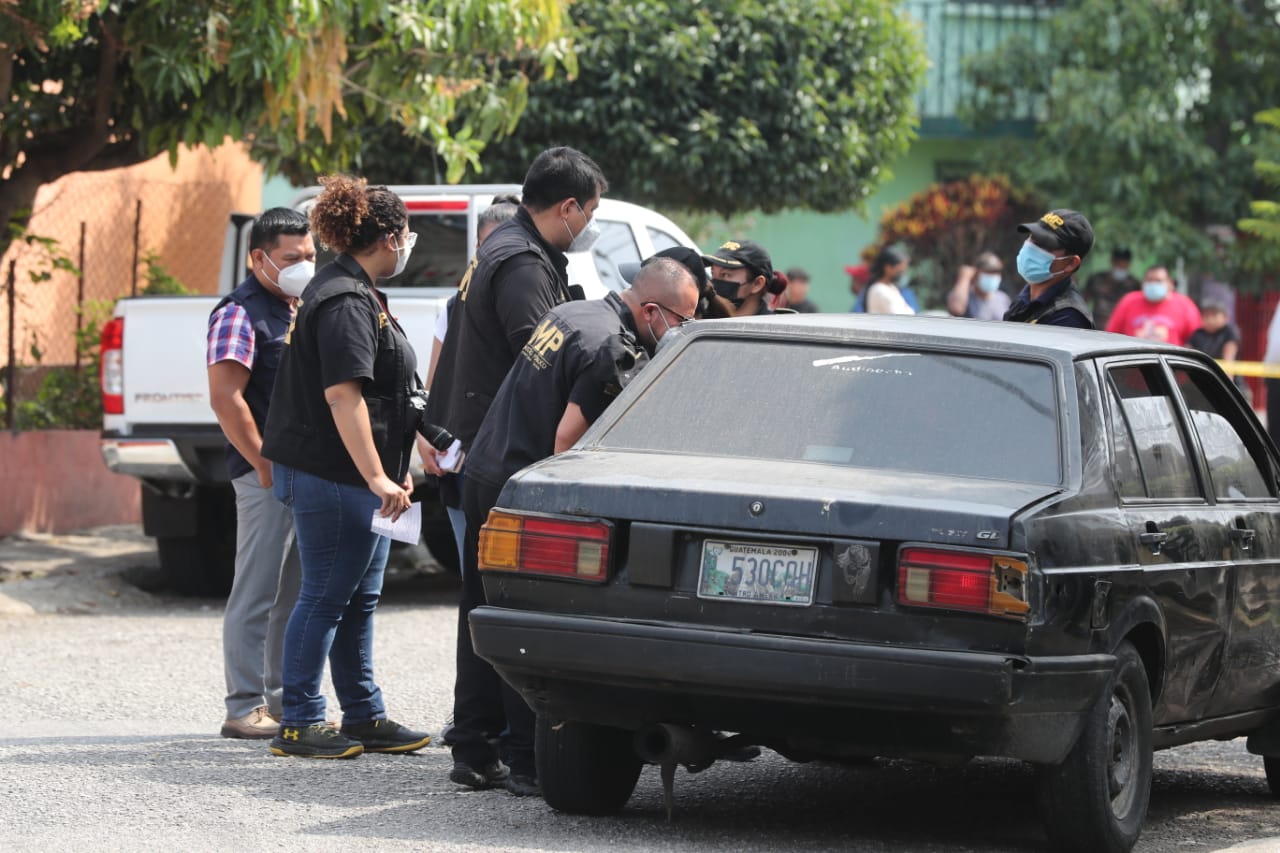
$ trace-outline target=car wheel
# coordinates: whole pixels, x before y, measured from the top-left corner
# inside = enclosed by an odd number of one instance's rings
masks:
[[[558,721],[538,715],[535,739],[536,769],[546,803],[558,811],[574,814],[607,815],[617,813],[629,799],[636,785],[642,764],[632,745],[632,734],[626,730],[573,721]]]
[[[1280,757],[1265,756],[1264,759],[1264,767],[1267,780],[1270,791],[1273,797],[1280,798]]]
[[[1059,765],[1043,768],[1038,779],[1038,793],[1042,817],[1051,842],[1061,850],[1094,853],[1127,853],[1136,842],[1144,822],[1149,799],[1152,771],[1152,733],[1151,702],[1146,670],[1136,649],[1126,641],[1116,650],[1116,666],[1108,687],[1089,711],[1082,733],[1066,759]]]

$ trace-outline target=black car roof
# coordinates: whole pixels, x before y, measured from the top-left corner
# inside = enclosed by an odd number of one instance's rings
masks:
[[[1164,353],[1199,356],[1194,350],[1106,332],[998,321],[983,321],[945,316],[910,316],[822,313],[809,314],[786,314],[693,322],[684,327],[689,335],[729,333],[740,331],[755,335],[793,337],[797,335],[822,340],[854,341],[902,346],[917,345],[928,348],[946,347],[950,344],[970,350],[988,350],[1011,354],[1017,352],[1061,361],[1112,354]]]

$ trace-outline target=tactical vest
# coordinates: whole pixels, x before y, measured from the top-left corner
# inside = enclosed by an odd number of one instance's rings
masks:
[[[517,255],[534,255],[545,276],[544,283],[554,291],[556,305],[573,299],[566,279],[541,243],[528,229],[534,226],[522,209],[514,219],[500,226],[486,240],[482,250],[473,261],[459,287],[458,299],[450,313],[448,328],[439,358],[442,368],[436,370],[426,409],[427,420],[446,427],[467,449],[477,433],[492,402],[518,354],[511,346],[503,320],[498,314],[493,294],[494,276],[503,263]]]
[[[284,338],[292,318],[292,310],[288,304],[265,289],[251,274],[235,289],[220,300],[214,308],[213,314],[233,302],[244,309],[248,315],[253,328],[255,353],[253,365],[243,395],[260,435],[264,430],[273,387],[284,343]],[[227,442],[224,450],[228,475],[234,479],[252,471],[253,467],[231,443]]]
[[[364,486],[365,480],[345,448],[324,395],[319,352],[325,342],[319,341],[316,326],[317,310],[327,301],[349,293],[370,301],[379,316],[370,331],[378,337],[373,378],[361,384],[374,440],[384,474],[398,483],[407,475],[416,422],[408,397],[413,386],[416,357],[402,329],[390,316],[357,263],[348,255],[341,255],[318,272],[298,306],[295,322],[284,348],[264,438],[263,455],[276,462],[334,482]]]
[[[1054,301],[1046,303],[1031,299],[1027,302],[1015,301],[1003,317],[1005,321],[1035,324],[1044,318],[1064,309],[1073,309],[1082,315],[1089,324],[1089,328],[1093,328],[1092,313],[1072,282]]]

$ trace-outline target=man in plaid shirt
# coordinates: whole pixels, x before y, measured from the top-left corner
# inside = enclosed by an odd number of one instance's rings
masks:
[[[226,715],[220,734],[230,738],[272,738],[278,731],[277,719],[281,710],[281,678],[283,633],[298,593],[300,571],[290,510],[272,496],[271,463],[261,455],[262,432],[285,337],[293,317],[295,299],[314,272],[315,250],[305,215],[289,208],[274,208],[263,213],[253,224],[249,241],[252,270],[244,281],[218,303],[210,317],[206,347],[211,406],[227,439],[226,464],[236,494],[237,538],[234,581],[225,611],[223,629],[224,666],[227,686]]]

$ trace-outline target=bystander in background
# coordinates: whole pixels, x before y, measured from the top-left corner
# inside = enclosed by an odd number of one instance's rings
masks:
[[[1176,291],[1167,268],[1156,265],[1145,271],[1141,290],[1126,295],[1118,303],[1106,328],[1107,331],[1145,339],[1178,345],[1186,345],[1194,332],[1202,326],[1200,311],[1190,298]]]
[[[1126,295],[1139,289],[1142,283],[1131,273],[1132,253],[1127,246],[1115,246],[1111,252],[1109,269],[1094,273],[1087,279],[1082,292],[1086,301],[1091,307],[1095,328],[1106,329],[1110,318],[1118,302]]]
[[[1001,320],[1011,304],[1011,298],[1001,288],[1003,277],[1003,265],[998,256],[991,252],[982,252],[973,265],[962,265],[947,299],[947,308],[951,315],[983,320]]]
[[[798,313],[818,313],[820,310],[816,304],[808,298],[811,283],[809,274],[804,268],[794,267],[786,270],[787,286],[786,291],[774,300],[774,308],[789,308]]]

